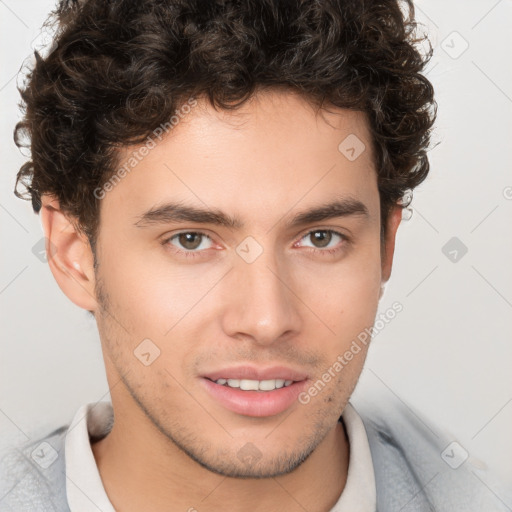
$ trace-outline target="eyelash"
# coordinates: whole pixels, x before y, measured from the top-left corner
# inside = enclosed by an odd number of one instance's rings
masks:
[[[314,229],[303,235],[299,240],[301,240],[317,232],[324,232],[333,234],[339,236],[342,240],[342,246],[332,249],[318,249],[310,247],[310,252],[315,253],[322,253],[322,256],[328,257],[329,256],[333,256],[341,250],[343,249],[343,246],[350,242],[349,237],[335,230],[329,229]],[[162,245],[167,245],[172,240],[180,235],[187,234],[195,234],[211,239],[211,237],[205,233],[200,231],[185,231],[176,233],[162,241]],[[176,254],[183,255],[187,258],[191,258],[202,257],[201,253],[207,252],[204,250],[200,251],[186,250],[180,250],[175,248],[171,250]]]

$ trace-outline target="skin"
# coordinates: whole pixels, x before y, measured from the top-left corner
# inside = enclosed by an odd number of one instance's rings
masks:
[[[306,372],[313,384],[351,344],[358,334],[373,325],[383,284],[390,278],[396,232],[402,215],[398,206],[389,215],[385,245],[381,248],[379,195],[369,132],[364,114],[340,109],[318,112],[303,99],[292,92],[260,92],[235,112],[216,111],[203,100],[102,199],[97,254],[99,265],[95,272],[92,252],[86,239],[60,210],[57,200],[45,195],[41,212],[44,232],[56,249],[48,263],[61,289],[77,306],[95,312],[116,421],[110,434],[91,446],[107,493],[116,511],[246,510],[249,502],[252,511],[329,511],[344,489],[348,468],[349,446],[340,417],[360,375],[366,355],[365,347],[306,405],[296,402],[281,414],[259,418],[231,412],[211,397],[200,383],[203,373],[239,364],[249,364],[262,368],[280,364]],[[241,219],[245,225],[240,229],[204,223],[176,222],[140,228],[133,225],[147,209],[173,199],[199,207],[216,208]],[[294,228],[286,227],[293,215],[341,196],[354,197],[366,205],[369,215],[339,217]],[[355,161],[349,161],[337,147],[350,134],[356,134],[367,148]],[[236,253],[237,246],[250,235],[262,246],[263,253],[250,265]],[[134,349],[147,337],[160,349],[160,356],[146,367],[134,355]],[[175,253],[189,248],[177,237],[164,244],[174,233],[206,232],[193,257]],[[236,454],[249,441],[259,450],[260,459],[252,464],[243,463]],[[333,234],[326,247],[310,233],[330,229],[348,236],[348,242]],[[122,163],[135,148],[125,148],[119,155]]]

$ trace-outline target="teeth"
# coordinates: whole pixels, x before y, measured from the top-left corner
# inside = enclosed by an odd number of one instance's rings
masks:
[[[245,390],[259,390],[259,381],[254,380],[250,380],[242,379],[244,380],[240,380],[240,389]]]
[[[264,380],[259,382],[259,389],[263,391],[270,391],[275,389],[276,387],[276,381],[274,380]]]
[[[291,385],[293,380],[276,379],[257,381],[259,380],[239,379],[224,379],[222,378],[215,381],[218,385],[226,385],[233,388],[238,388],[242,390],[270,391]]]

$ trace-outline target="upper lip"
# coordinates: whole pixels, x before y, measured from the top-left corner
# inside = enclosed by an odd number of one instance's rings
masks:
[[[226,379],[232,379],[263,380],[271,380],[280,379],[296,381],[301,381],[306,379],[307,375],[305,372],[296,370],[283,366],[276,366],[265,368],[260,368],[249,366],[236,366],[210,372],[202,376],[213,381],[223,378]]]

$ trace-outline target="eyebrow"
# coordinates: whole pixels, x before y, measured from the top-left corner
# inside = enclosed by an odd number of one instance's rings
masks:
[[[162,205],[154,207],[140,215],[134,226],[142,228],[155,225],[177,222],[185,222],[209,224],[227,227],[233,230],[241,229],[245,226],[240,218],[231,216],[218,209],[207,208],[205,209],[180,203],[169,202]],[[306,210],[295,215],[286,226],[292,228],[311,223],[323,221],[334,218],[353,216],[369,217],[368,208],[360,201],[351,197],[346,197]]]

